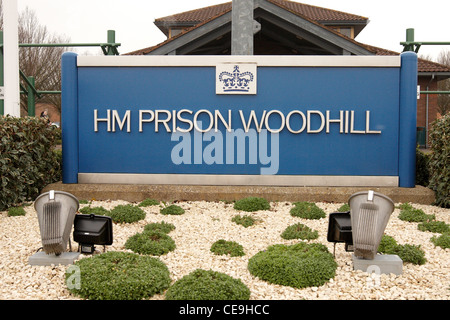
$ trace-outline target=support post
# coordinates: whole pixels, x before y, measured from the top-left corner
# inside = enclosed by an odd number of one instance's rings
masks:
[[[107,42],[110,44],[116,43],[115,42],[115,31],[113,30],[108,30],[107,35]],[[107,55],[115,55],[113,48],[114,49],[111,45],[109,45],[107,49]]]
[[[254,13],[253,15],[254,7],[254,0],[232,0],[232,38],[231,45],[232,55],[253,55],[254,51],[253,47],[254,27]]]
[[[4,62],[4,113],[16,117],[20,117],[20,96],[19,73],[19,58],[18,35],[18,11],[17,0],[2,0],[3,7],[4,27]]]
[[[29,83],[27,86],[28,95],[27,98],[28,112],[28,116],[35,117],[35,94],[33,90],[33,87],[35,87],[35,78],[32,76],[29,77],[27,77],[29,82]]]
[[[0,102],[0,116],[4,115],[4,87],[3,89],[4,83],[4,68],[3,49],[3,31],[0,31],[0,44],[2,47],[0,50],[0,84],[1,90],[0,95],[1,93]]]

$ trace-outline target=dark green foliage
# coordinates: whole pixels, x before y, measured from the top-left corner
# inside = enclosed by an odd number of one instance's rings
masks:
[[[270,208],[270,204],[266,199],[257,197],[249,197],[236,201],[234,205],[234,209],[249,212],[253,212],[263,210],[269,210]]]
[[[398,255],[404,262],[410,263],[418,265],[422,265],[426,263],[425,252],[418,246],[407,244],[401,245],[397,244],[396,240],[392,236],[383,235],[380,244],[378,248],[378,252],[386,254]]]
[[[166,254],[171,251],[173,251],[176,247],[174,240],[164,232],[155,230],[151,230],[136,234],[127,239],[125,244],[125,248],[137,253],[141,254],[159,256]]]
[[[252,226],[255,223],[256,219],[248,215],[240,216],[242,215],[237,215],[232,218],[232,221],[247,228],[248,227]]]
[[[416,185],[419,185],[427,187],[429,184],[429,180],[430,176],[429,171],[429,155],[423,152],[417,147],[416,150],[416,179],[415,181]]]
[[[295,202],[293,207],[290,211],[291,215],[293,216],[302,218],[307,219],[318,219],[325,218],[326,215],[325,212],[314,203],[310,202]]]
[[[138,206],[141,207],[145,207],[150,206],[159,205],[160,202],[157,200],[146,198],[148,199],[146,199],[141,202],[140,202]]]
[[[113,251],[81,259],[74,263],[80,268],[79,278],[81,282],[79,289],[74,285],[73,276],[74,278],[73,270],[68,269],[66,273],[66,284],[71,292],[83,298],[91,300],[137,300],[149,298],[158,293],[161,293],[168,288],[171,282],[169,271],[166,265],[157,258],[148,256],[142,256],[133,253],[117,252]]]
[[[167,291],[165,296],[166,300],[248,300],[250,297],[250,291],[246,285],[239,279],[233,278],[223,273],[210,270],[197,269],[174,283]]]
[[[398,217],[401,220],[411,222],[421,222],[433,220],[435,219],[435,215],[427,215],[423,210],[414,208],[409,203],[405,203],[400,205],[400,206],[401,211]]]
[[[175,228],[175,226],[173,224],[162,221],[161,223],[152,223],[148,224],[144,227],[144,231],[158,231],[166,233],[168,233],[174,230]]]
[[[12,207],[8,209],[8,216],[25,216],[26,214],[26,213],[23,207]]]
[[[107,216],[110,212],[110,211],[101,206],[99,207],[93,207],[87,206],[85,207],[80,209],[79,212],[83,214],[91,214],[104,216],[105,215]]]
[[[317,239],[319,236],[318,231],[314,230],[314,231],[310,228],[307,226],[300,223],[297,223],[286,228],[280,236],[284,239],[297,239],[308,240]]]
[[[429,137],[430,147],[432,151],[429,159],[430,181],[429,187],[435,191],[436,201],[436,205],[446,208],[450,208],[450,112],[440,119],[436,120],[432,125]]]
[[[50,126],[44,121],[34,117],[20,118],[13,118],[9,116],[4,117],[0,116],[0,212],[12,206],[18,206],[27,201],[34,200],[45,186],[61,179],[61,160],[57,153],[54,151],[56,135],[54,126]]]
[[[346,212],[350,211],[350,207],[349,204],[344,204],[336,211],[339,212]]]
[[[309,244],[302,242],[291,246],[283,245],[275,245],[268,247],[266,251],[261,251],[249,259],[248,268],[251,274],[271,283],[294,287],[295,288],[302,288],[322,285],[335,276],[337,265],[332,255],[324,245],[316,243]]]
[[[431,238],[431,242],[436,246],[439,246],[443,248],[444,249],[450,248],[450,233],[447,232],[437,237],[435,236]]]
[[[418,229],[422,231],[427,231],[435,233],[446,233],[450,231],[449,225],[442,221],[426,221],[428,222],[423,222],[419,224],[418,225]]]
[[[242,245],[241,245],[234,241],[228,241],[221,239],[213,243],[213,244],[210,250],[217,255],[230,255],[231,257],[244,256],[245,254]]]
[[[171,205],[160,209],[160,213],[164,215],[181,215],[185,213],[185,210],[179,206],[177,205]]]
[[[142,209],[136,206],[129,204],[127,205],[119,205],[110,211],[110,216],[115,223],[132,223],[137,221],[142,220],[145,218],[146,214]]]

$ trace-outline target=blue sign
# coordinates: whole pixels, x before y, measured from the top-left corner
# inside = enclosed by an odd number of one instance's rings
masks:
[[[353,186],[391,186],[414,187],[415,173],[417,58],[414,53],[405,53],[398,57],[296,57],[170,56],[148,57],[83,57],[67,52],[63,57],[62,81],[63,183],[130,183],[235,184]]]

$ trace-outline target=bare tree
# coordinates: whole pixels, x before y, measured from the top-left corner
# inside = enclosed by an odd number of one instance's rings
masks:
[[[438,95],[438,108],[441,115],[445,115],[446,113],[450,112],[450,94],[442,94]],[[450,50],[444,50],[442,51],[441,51],[437,58],[439,63],[446,65],[450,67]],[[438,90],[441,91],[450,91],[450,79],[446,79],[438,82]]]
[[[61,57],[63,53],[68,48],[60,47],[21,47],[19,51],[19,62],[20,70],[27,76],[33,76],[35,79],[35,86],[37,90],[44,91],[57,91],[61,90]],[[36,16],[35,12],[27,7],[24,11],[19,14],[19,28],[18,33],[19,39],[19,43],[36,44],[44,44],[67,43],[71,41],[67,38],[49,33],[46,26],[40,24]],[[54,104],[60,112],[61,108],[61,98],[59,94],[45,94],[35,101],[39,102]],[[27,114],[27,95],[21,94],[21,108],[23,113]],[[0,24],[2,30],[3,28],[3,15],[2,4],[0,1]],[[28,88],[26,82],[21,78],[21,83],[24,88]]]

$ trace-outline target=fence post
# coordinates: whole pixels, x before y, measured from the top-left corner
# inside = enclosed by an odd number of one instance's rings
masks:
[[[3,50],[3,46],[0,50],[0,87],[3,87],[4,85],[4,67]],[[4,115],[4,97],[0,98],[0,116],[3,115]],[[0,31],[0,45],[4,46],[3,45],[3,31]]]
[[[33,90],[33,87],[35,87],[35,78],[32,76],[28,76],[30,77],[27,77],[30,83],[29,83],[27,87],[28,95],[28,101],[27,99],[28,105],[28,116],[30,116],[34,117],[35,115],[35,94]]]

